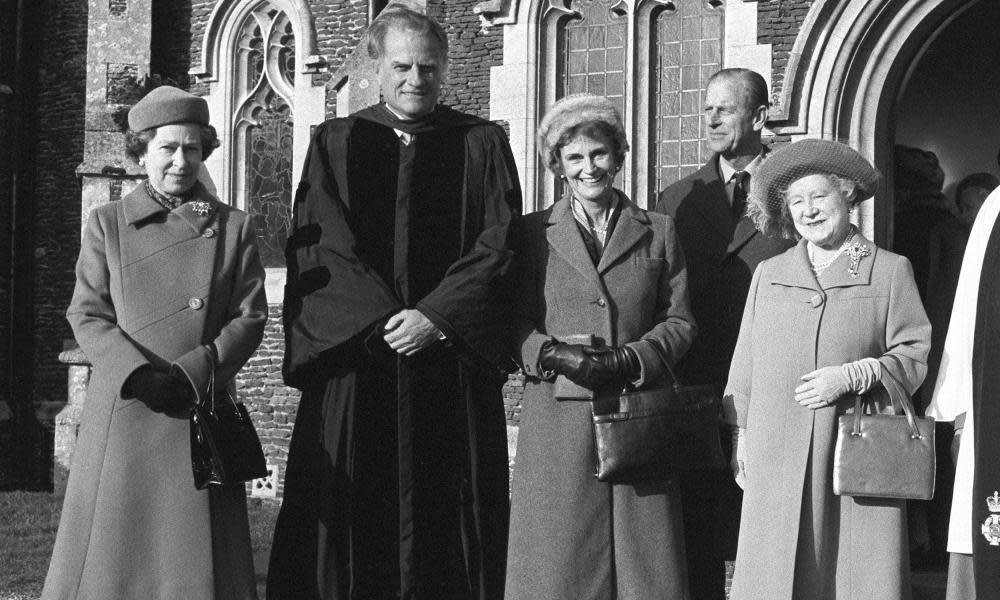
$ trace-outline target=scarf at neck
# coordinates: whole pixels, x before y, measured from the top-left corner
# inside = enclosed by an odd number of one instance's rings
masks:
[[[155,189],[148,179],[145,181],[145,187],[148,194],[153,200],[168,210],[171,211],[177,208],[197,195],[197,189],[200,183],[196,182],[195,185],[181,195],[177,196],[166,194]]]

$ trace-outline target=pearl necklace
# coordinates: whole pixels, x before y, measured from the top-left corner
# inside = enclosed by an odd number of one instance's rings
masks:
[[[821,262],[817,262],[814,257],[815,253],[815,247],[811,242],[808,246],[808,255],[812,268],[817,275],[828,267],[850,246],[853,241],[855,232],[852,226],[850,233],[837,251],[828,260]]]

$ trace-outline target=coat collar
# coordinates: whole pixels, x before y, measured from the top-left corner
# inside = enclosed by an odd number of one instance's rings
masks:
[[[200,183],[196,183],[195,196],[192,200],[186,202],[172,212],[186,222],[198,235],[214,219],[219,210],[221,203]],[[144,182],[121,200],[123,213],[127,223],[134,226],[156,214],[168,212],[167,209],[154,200],[148,193]],[[203,202],[208,204],[209,209],[206,214],[200,214],[194,210],[195,202]]]
[[[867,247],[870,253],[859,260],[856,277],[852,277],[849,272],[850,258],[846,252],[840,254],[823,272],[823,284],[819,282],[813,272],[809,258],[805,239],[801,239],[796,246],[789,251],[776,257],[772,278],[772,284],[812,289],[823,290],[841,287],[849,287],[861,285],[870,285],[872,270],[878,247],[859,232],[855,236],[855,243]]]
[[[548,228],[546,234],[549,243],[553,249],[578,271],[596,284],[600,285],[599,275],[607,271],[614,262],[629,251],[650,229],[650,220],[648,215],[634,204],[621,191],[615,190],[619,199],[621,211],[614,229],[603,252],[599,264],[595,267],[592,262],[582,239],[572,212],[569,196],[562,198],[552,206],[547,220]]]

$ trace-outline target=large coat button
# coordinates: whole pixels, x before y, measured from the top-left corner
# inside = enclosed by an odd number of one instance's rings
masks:
[[[213,228],[209,227],[203,231],[202,235],[206,238],[210,238],[214,236],[216,232]]]
[[[601,298],[597,301],[598,306],[602,307],[602,308],[606,306],[606,302],[605,299]]]
[[[191,298],[188,302],[188,306],[193,310],[200,310],[204,305],[204,301],[199,298]]]
[[[821,306],[824,302],[824,297],[820,294],[816,294],[810,298],[809,302],[813,308],[817,308]]]

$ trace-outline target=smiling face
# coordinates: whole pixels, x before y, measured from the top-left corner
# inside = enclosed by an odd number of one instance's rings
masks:
[[[415,119],[431,113],[439,100],[446,63],[439,44],[431,35],[398,28],[390,28],[385,34],[384,49],[377,63],[377,73],[382,93],[388,107],[401,117],[408,119]]]
[[[791,184],[786,193],[786,201],[795,227],[799,235],[815,245],[827,250],[834,250],[845,240],[850,230],[848,195],[826,175],[814,174],[800,178]]]
[[[151,185],[158,191],[167,195],[178,196],[188,191],[196,183],[203,159],[203,153],[200,128],[197,124],[183,123],[159,126],[156,130],[156,134],[147,144],[146,151],[141,157]]]
[[[747,95],[742,81],[735,78],[720,77],[712,81],[706,90],[704,107],[707,142],[710,149],[729,160],[741,157],[754,157],[761,151],[761,134],[767,118],[767,108],[763,106],[756,107],[748,106]]]
[[[578,200],[607,206],[612,198],[612,183],[618,169],[614,156],[613,142],[609,137],[598,132],[586,135],[582,134],[574,137],[559,150],[559,161],[557,172],[564,176],[574,195]]]

